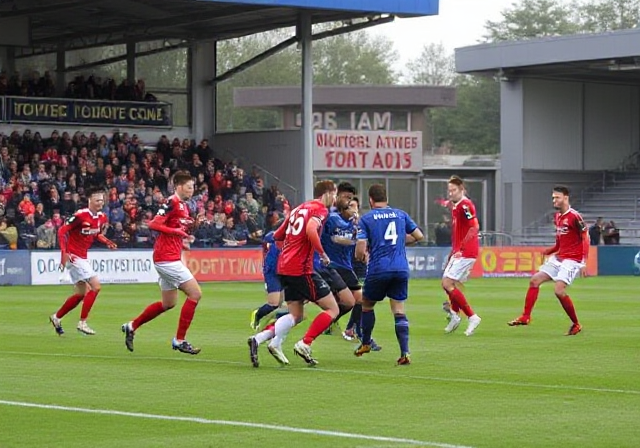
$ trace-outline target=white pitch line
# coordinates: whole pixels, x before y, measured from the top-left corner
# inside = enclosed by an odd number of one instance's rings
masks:
[[[387,378],[401,378],[437,382],[474,384],[481,385],[558,390],[634,395],[640,395],[640,390],[586,387],[580,386],[545,384],[465,378],[421,376],[417,375],[405,375],[389,374],[373,371],[364,371],[348,369],[328,369],[320,367],[302,367],[298,368],[289,366],[283,368],[275,365],[266,369],[271,369],[329,373],[346,373]],[[124,355],[120,356],[80,354],[23,352],[15,351],[0,351],[0,353],[13,355],[28,356],[62,357],[96,359],[134,359],[152,361],[166,361],[189,362],[207,363],[225,365],[249,365],[249,363],[234,361],[217,360],[187,357],[179,357],[173,358],[165,357],[131,356]]]
[[[335,431],[311,429],[269,424],[235,421],[209,419],[203,418],[174,416],[110,410],[85,408],[12,401],[0,400],[0,405],[81,413],[159,420],[187,422],[200,424],[245,427],[295,433],[299,433],[330,437],[356,439],[427,447],[444,448],[474,448],[469,446],[423,441],[411,439],[368,435]]]

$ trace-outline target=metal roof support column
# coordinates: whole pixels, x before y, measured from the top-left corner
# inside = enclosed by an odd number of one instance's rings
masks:
[[[55,76],[56,94],[60,97],[64,97],[67,86],[66,73],[66,52],[63,44],[58,44],[58,48],[56,54],[56,76]]]
[[[136,42],[131,41],[126,43],[126,52],[127,74],[127,80],[130,85],[135,85],[136,81]]]
[[[193,44],[190,53],[189,74],[191,118],[191,128],[193,136],[198,141],[205,138],[210,139],[216,131],[215,126],[216,101],[215,94],[216,89],[213,83],[209,82],[216,76],[216,41],[198,41]]]
[[[302,134],[303,150],[303,176],[302,201],[313,200],[313,189],[314,185],[313,172],[313,78],[312,51],[312,24],[310,11],[302,11],[299,18],[298,34],[302,51],[302,126],[301,130]]]

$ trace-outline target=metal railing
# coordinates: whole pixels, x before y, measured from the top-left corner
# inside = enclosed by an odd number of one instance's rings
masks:
[[[495,247],[508,246],[513,246],[513,239],[512,235],[504,232],[500,232],[484,231],[485,232],[480,232],[479,236],[480,246],[491,246]]]

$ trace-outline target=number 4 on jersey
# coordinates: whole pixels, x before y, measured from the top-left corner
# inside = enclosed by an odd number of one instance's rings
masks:
[[[391,245],[396,245],[396,244],[398,237],[396,226],[396,222],[395,221],[391,221],[388,225],[385,231],[384,235],[384,239],[387,240],[391,241]]]

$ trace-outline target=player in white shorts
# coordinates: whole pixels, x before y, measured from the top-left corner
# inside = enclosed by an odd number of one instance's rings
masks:
[[[573,302],[566,292],[566,288],[580,275],[586,275],[586,268],[590,242],[587,228],[580,214],[569,205],[569,189],[564,186],[555,186],[552,193],[552,203],[557,212],[554,218],[556,229],[556,244],[551,248],[545,250],[543,254],[549,257],[536,274],[531,278],[528,290],[526,294],[524,309],[522,315],[508,323],[509,326],[525,326],[530,324],[531,314],[538,297],[540,285],[551,280],[555,283],[554,292],[572,323],[566,335],[571,336],[576,335],[583,330],[578,320]]]
[[[63,273],[66,269],[74,286],[74,294],[67,298],[58,311],[48,318],[58,335],[65,334],[62,325],[62,318],[82,302],[80,317],[77,327],[78,331],[89,336],[96,333],[86,322],[93,305],[101,289],[100,280],[87,258],[89,249],[96,239],[111,249],[116,249],[117,245],[104,236],[108,220],[105,214],[101,211],[104,205],[104,191],[99,188],[89,188],[86,192],[89,207],[78,210],[74,215],[67,219],[66,223],[58,229],[58,239],[61,252],[61,260],[59,268]]]
[[[172,341],[172,348],[180,352],[195,355],[202,350],[192,346],[186,339],[186,334],[194,316],[196,307],[202,295],[201,288],[192,274],[181,260],[182,252],[193,239],[187,234],[192,228],[194,221],[190,216],[186,201],[192,197],[194,190],[194,182],[190,173],[182,171],[176,173],[172,180],[176,191],[159,210],[149,225],[150,229],[160,233],[154,245],[153,257],[155,268],[159,275],[159,284],[161,291],[161,301],[154,302],[145,308],[142,313],[133,320],[122,325],[122,330],[125,335],[125,345],[130,352],[134,350],[133,342],[135,333],[138,328],[176,305],[178,298],[178,289],[186,294],[186,299],[182,307],[177,332]]]

